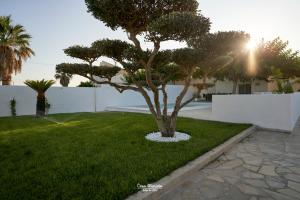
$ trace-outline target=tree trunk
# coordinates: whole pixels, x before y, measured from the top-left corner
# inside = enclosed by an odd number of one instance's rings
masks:
[[[36,111],[36,115],[39,116],[45,116],[45,101],[46,99],[44,94],[38,94],[37,98]]]
[[[11,85],[11,75],[9,74],[3,74],[2,79],[2,85]]]
[[[174,137],[175,132],[176,128],[176,118],[178,117],[171,117],[169,116],[163,119],[156,119],[157,125],[159,129],[159,130],[161,133],[162,137]]]

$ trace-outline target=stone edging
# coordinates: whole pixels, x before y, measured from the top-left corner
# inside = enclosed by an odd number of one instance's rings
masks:
[[[155,192],[144,192],[140,191],[128,197],[127,200],[151,200],[158,199],[162,194],[178,185],[186,178],[203,168],[207,165],[232,148],[236,144],[253,133],[256,129],[256,126],[252,126],[235,136],[208,152],[188,163],[184,166],[174,171],[169,175],[164,177],[151,185],[163,185],[162,189]]]

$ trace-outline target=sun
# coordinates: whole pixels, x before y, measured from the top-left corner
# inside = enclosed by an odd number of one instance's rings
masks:
[[[249,41],[246,45],[246,49],[250,50],[254,50],[257,46],[257,43],[252,39],[250,40]]]

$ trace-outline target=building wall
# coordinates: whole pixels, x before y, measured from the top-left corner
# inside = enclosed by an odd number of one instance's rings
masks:
[[[210,83],[214,83],[216,85],[207,89],[209,90],[205,90],[201,92],[203,93],[232,93],[233,89],[233,83],[234,82],[225,80],[226,81],[218,81],[214,82],[213,80],[209,80],[206,82]],[[268,83],[265,81],[260,80],[256,80],[252,82],[251,87],[252,91],[251,92],[253,93],[268,92]],[[248,82],[246,82],[241,82],[238,84],[244,84]]]

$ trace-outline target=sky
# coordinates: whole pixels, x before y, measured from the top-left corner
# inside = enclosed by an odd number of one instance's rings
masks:
[[[78,62],[78,60],[67,57],[63,52],[63,49],[76,44],[81,45],[89,45],[96,40],[105,38],[127,40],[126,35],[122,30],[113,31],[107,27],[100,21],[95,19],[87,10],[84,0],[0,0],[0,15],[11,15],[14,23],[18,23],[23,25],[28,33],[32,35],[31,44],[31,48],[35,51],[36,55],[27,61],[22,68],[22,73],[13,77],[13,85],[23,85],[23,82],[28,79],[36,80],[43,79],[54,79],[55,69],[56,64],[64,62]],[[300,0],[199,0],[199,8],[204,16],[209,17],[212,23],[211,32],[235,30],[249,32],[254,40],[258,40],[262,38],[269,40],[279,37],[284,40],[288,40],[291,48],[295,50],[300,50],[300,28],[299,24],[300,14],[299,10],[300,6]],[[181,48],[184,44],[176,42],[165,42],[162,46],[163,49]],[[77,86],[83,79],[77,76],[72,79],[70,86]],[[111,60],[101,57],[98,61],[107,61],[111,62]],[[59,81],[55,84],[59,86]]]

